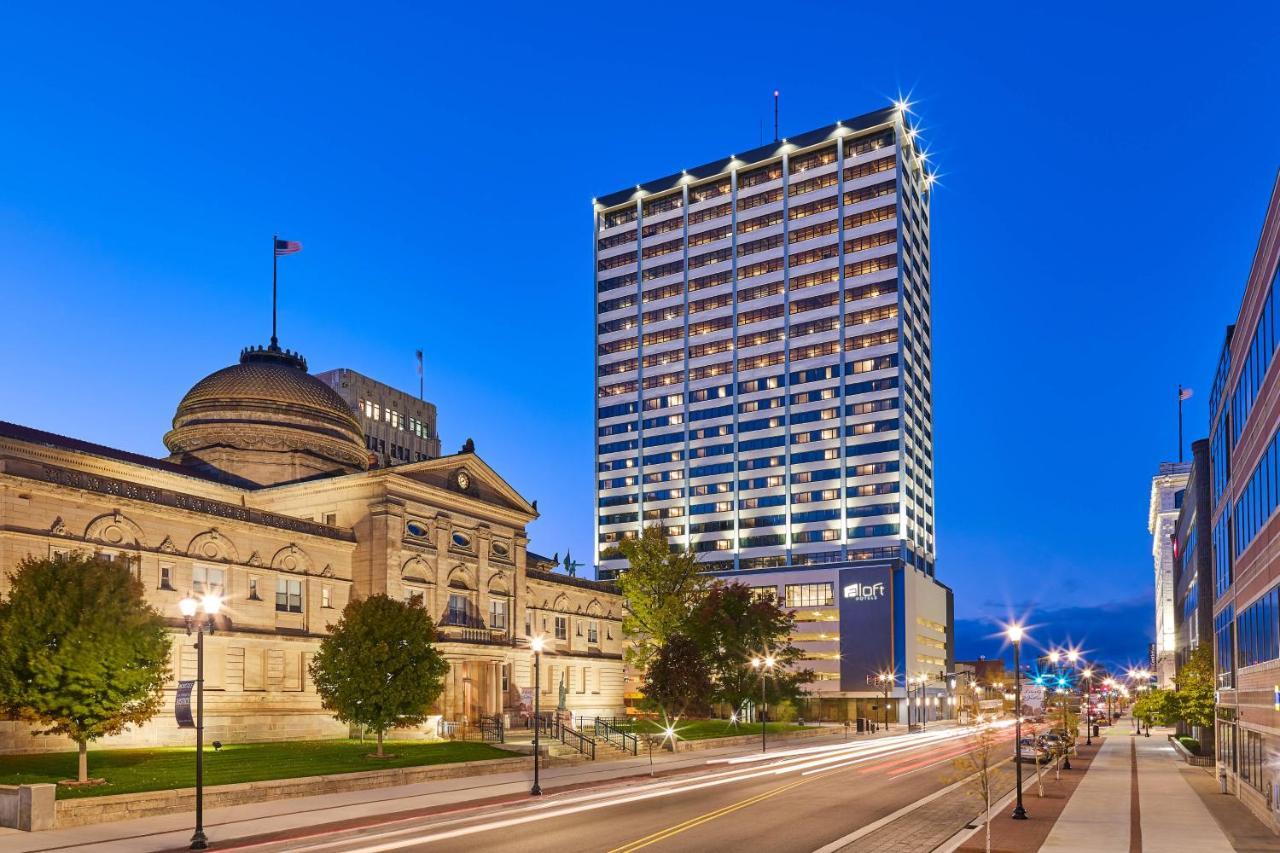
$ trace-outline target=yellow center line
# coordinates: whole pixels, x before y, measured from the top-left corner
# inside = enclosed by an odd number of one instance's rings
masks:
[[[768,791],[690,819],[639,839],[626,845],[613,849],[608,853],[630,853],[718,818],[821,777],[827,774],[817,774],[813,776],[779,786]]]

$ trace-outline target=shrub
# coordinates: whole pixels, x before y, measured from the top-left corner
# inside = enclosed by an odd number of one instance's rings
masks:
[[[1194,755],[1200,755],[1200,744],[1197,739],[1189,736],[1180,736],[1178,739],[1181,744],[1190,752]]]

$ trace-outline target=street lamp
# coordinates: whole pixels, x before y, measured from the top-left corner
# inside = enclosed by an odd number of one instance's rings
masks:
[[[1086,745],[1091,745],[1092,716],[1091,715],[1092,684],[1093,672],[1092,668],[1087,667],[1081,671],[1081,678],[1085,681],[1086,687],[1084,696],[1086,715]]]
[[[762,735],[762,752],[767,752],[767,718],[766,710],[767,706],[766,685],[767,673],[772,670],[776,663],[775,657],[769,655],[762,657],[756,657],[751,660],[752,667],[760,670],[761,690],[761,713]]]
[[[534,735],[533,742],[534,780],[530,792],[531,796],[540,796],[542,792],[539,781],[540,749],[540,663],[540,655],[544,647],[544,639],[539,636],[531,638],[530,646],[534,654],[535,686],[534,695]]]
[[[1016,623],[1008,627],[1005,635],[1013,645],[1014,655],[1015,711],[1015,733],[1014,756],[1016,779],[1016,806],[1011,816],[1015,820],[1026,820],[1027,816],[1022,799],[1022,767],[1020,759],[1021,745],[1021,684],[1020,661],[1020,646],[1024,633],[1023,628]]]
[[[889,730],[889,710],[888,706],[890,687],[896,682],[896,673],[881,672],[876,676],[881,686],[884,697],[884,704],[883,713],[886,732]]]
[[[179,609],[185,621],[187,636],[191,635],[194,626],[196,632],[197,668],[196,691],[196,777],[195,830],[191,838],[190,849],[201,850],[208,848],[208,841],[203,829],[203,681],[204,637],[206,633],[213,633],[215,629],[214,618],[221,611],[222,601],[219,595],[205,592],[198,600],[189,594],[179,602]],[[202,618],[196,618],[198,612],[203,614]]]

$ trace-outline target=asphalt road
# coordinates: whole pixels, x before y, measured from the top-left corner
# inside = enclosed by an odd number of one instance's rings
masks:
[[[652,780],[645,777],[586,789],[549,793],[539,798],[426,817],[370,816],[366,827],[316,827],[304,838],[252,845],[254,851],[306,851],[310,853],[376,853],[425,850],[470,853],[498,850],[629,853],[633,851],[815,851],[872,824],[963,778],[954,760],[972,746],[968,734],[954,730],[908,734],[869,742],[778,749],[767,756],[711,761],[696,772]],[[1001,751],[1010,746],[1008,732],[1001,732]]]

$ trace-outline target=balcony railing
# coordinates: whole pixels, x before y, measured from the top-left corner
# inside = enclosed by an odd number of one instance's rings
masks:
[[[512,641],[505,630],[488,628],[488,627],[443,623],[437,627],[437,633],[440,640],[444,642],[458,642],[494,645],[512,645]]]

